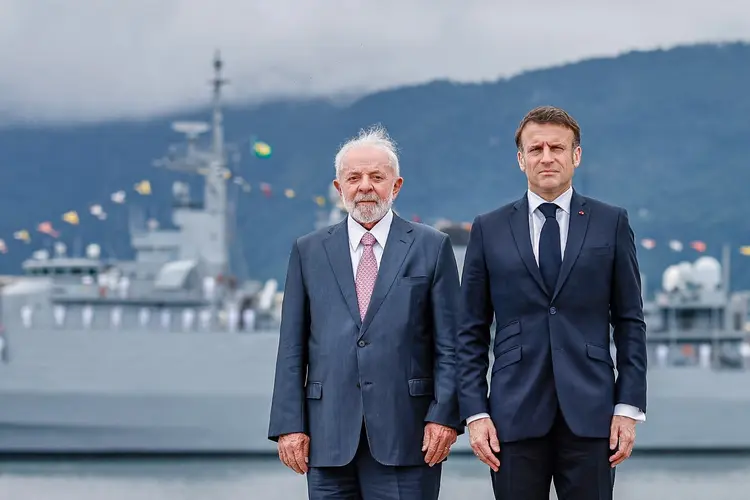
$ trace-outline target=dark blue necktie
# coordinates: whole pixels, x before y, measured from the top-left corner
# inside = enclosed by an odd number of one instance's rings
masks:
[[[555,203],[545,203],[540,205],[539,209],[545,217],[545,221],[541,231],[539,243],[539,267],[546,286],[549,293],[553,293],[555,288],[561,265],[562,258],[561,254],[560,231],[559,225],[556,219],[556,211],[558,207]]]

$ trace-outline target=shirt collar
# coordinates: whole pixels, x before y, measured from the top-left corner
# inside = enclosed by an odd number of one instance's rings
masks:
[[[558,205],[558,207],[568,214],[570,213],[570,209],[572,197],[572,185],[552,202]],[[541,205],[548,202],[530,190],[528,190],[528,203],[529,213],[532,214]]]
[[[378,244],[384,249],[385,245],[393,218],[393,212],[389,209],[385,216],[369,231],[375,238]],[[352,250],[355,250],[359,245],[363,236],[367,231],[363,226],[356,221],[349,215],[347,218],[349,241]]]

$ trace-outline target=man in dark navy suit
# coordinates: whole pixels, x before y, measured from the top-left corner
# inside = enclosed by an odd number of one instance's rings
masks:
[[[382,128],[375,128],[344,145],[335,160],[337,189],[349,214],[343,222],[297,239],[292,248],[286,280],[276,372],[268,437],[278,442],[280,460],[298,473],[306,473],[310,499],[437,500],[443,463],[462,428],[458,408],[455,365],[456,314],[460,306],[460,281],[453,250],[447,235],[425,225],[408,222],[393,213],[391,206],[403,183],[394,145]]]
[[[548,500],[552,479],[559,500],[612,499],[615,466],[629,457],[634,443],[636,422],[645,420],[647,360],[640,277],[633,234],[626,210],[580,195],[572,187],[572,177],[581,160],[580,127],[566,111],[547,106],[531,110],[522,120],[516,134],[518,164],[528,179],[528,191],[520,200],[475,218],[465,258],[462,279],[464,313],[460,322],[457,349],[461,416],[468,423],[470,443],[476,455],[490,467],[494,493],[497,500]],[[493,315],[497,324],[492,349],[494,356],[488,397],[487,375]],[[617,379],[610,351],[610,324],[617,353]]]

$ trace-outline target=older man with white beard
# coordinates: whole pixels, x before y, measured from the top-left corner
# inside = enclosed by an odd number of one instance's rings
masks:
[[[463,432],[458,412],[454,350],[460,294],[459,275],[448,236],[428,226],[407,221],[394,214],[391,207],[403,184],[395,146],[383,128],[375,127],[346,143],[335,157],[335,185],[349,214],[343,222],[298,238],[292,247],[287,274],[268,439],[278,442],[280,460],[296,472],[307,475],[309,498],[394,499],[437,500],[440,487],[441,467],[459,433]]]

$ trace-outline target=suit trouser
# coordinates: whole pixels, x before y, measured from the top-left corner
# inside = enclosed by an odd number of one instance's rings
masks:
[[[440,487],[442,464],[437,464],[430,468],[427,464],[415,466],[384,466],[372,457],[365,432],[363,428],[357,453],[350,463],[341,467],[311,467],[307,473],[308,497],[312,500],[437,500]]]
[[[616,452],[609,449],[609,438],[582,438],[575,435],[569,428],[559,409],[555,421],[549,433],[544,437],[501,444],[498,456],[501,463],[498,473],[490,471],[495,500],[549,500],[551,483],[553,479],[558,500],[612,500],[615,477],[615,470],[610,466],[609,457]]]

